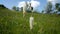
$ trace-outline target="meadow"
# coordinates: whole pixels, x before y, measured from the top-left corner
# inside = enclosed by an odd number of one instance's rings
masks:
[[[23,19],[23,15],[22,12],[12,11],[8,9],[0,8],[0,34],[60,34],[60,15],[52,14],[45,14],[37,13],[33,13],[34,21],[33,29],[31,30],[30,31],[29,23],[29,19],[31,15],[31,13],[26,13],[26,15]]]

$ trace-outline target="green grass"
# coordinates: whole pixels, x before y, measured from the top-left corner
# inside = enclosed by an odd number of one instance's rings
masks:
[[[10,11],[12,10],[5,9],[1,9],[0,7],[0,34],[60,34],[60,16],[53,14],[43,14],[35,13],[33,14],[34,20],[34,25],[32,30],[28,29],[30,28],[29,25],[29,19],[31,15],[31,13],[27,13],[25,17],[23,18],[22,12]]]

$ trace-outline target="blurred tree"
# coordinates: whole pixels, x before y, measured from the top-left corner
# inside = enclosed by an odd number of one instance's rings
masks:
[[[14,7],[11,9],[16,10],[16,6],[12,6]]]
[[[0,8],[7,8],[2,4],[0,4]]]
[[[16,7],[16,11],[19,11],[19,7]]]
[[[50,2],[48,2],[46,9],[45,8],[46,13],[51,13],[52,9],[52,3]]]
[[[42,10],[42,13],[44,13],[44,10]]]
[[[56,3],[55,6],[56,10],[57,10],[56,12],[59,16],[60,14],[60,3]]]
[[[20,11],[23,11],[23,7],[19,8],[22,10]]]
[[[56,3],[55,8],[56,6],[56,10],[60,11],[60,4],[58,3]]]

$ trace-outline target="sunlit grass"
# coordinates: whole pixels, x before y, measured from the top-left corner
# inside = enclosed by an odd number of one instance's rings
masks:
[[[34,26],[32,30],[30,30],[29,25],[29,19],[31,15],[31,13],[27,13],[25,17],[23,18],[22,12],[11,11],[6,9],[0,9],[0,34],[60,34],[60,16],[53,14],[41,14],[35,13],[33,14],[34,20]]]

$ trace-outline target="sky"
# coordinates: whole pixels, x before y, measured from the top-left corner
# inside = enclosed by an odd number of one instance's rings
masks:
[[[47,3],[51,1],[53,5],[57,2],[60,2],[60,0],[0,0],[0,4],[2,4],[6,6],[7,8],[12,9],[13,6],[21,7],[24,6],[24,2],[27,1],[28,3],[31,2],[33,7],[35,7],[33,8],[39,11],[39,12],[45,9],[45,7],[47,4]]]

